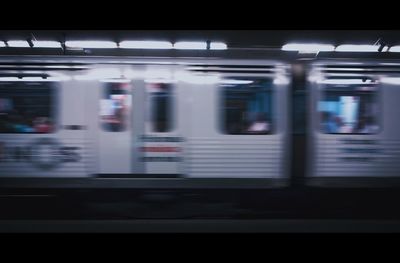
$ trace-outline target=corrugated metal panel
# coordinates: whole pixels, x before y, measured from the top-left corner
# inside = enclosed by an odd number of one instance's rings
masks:
[[[365,145],[351,145],[343,143],[343,141],[339,139],[326,139],[326,137],[316,150],[316,165],[315,176],[358,176],[362,177],[391,176],[400,176],[400,140],[376,140],[377,144]]]
[[[258,140],[242,140],[232,141],[232,139],[220,140],[203,138],[201,139],[194,139],[185,147],[185,169],[191,176],[208,177],[275,177],[279,176],[281,171],[282,147],[278,141],[266,139]]]

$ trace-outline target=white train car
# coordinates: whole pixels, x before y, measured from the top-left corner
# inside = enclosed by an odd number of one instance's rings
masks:
[[[276,61],[217,59],[127,58],[4,58],[0,62],[0,179],[3,187],[142,187],[150,188],[221,187],[269,187],[286,185],[289,178],[290,137],[289,132],[289,95],[290,75],[288,65]]]
[[[310,185],[317,186],[338,186],[342,187],[364,186],[371,187],[396,185],[400,177],[400,128],[398,116],[400,116],[399,100],[400,96],[400,64],[391,62],[330,61],[316,63],[311,67],[309,77],[309,91],[310,97],[309,104],[308,163],[307,180]]]

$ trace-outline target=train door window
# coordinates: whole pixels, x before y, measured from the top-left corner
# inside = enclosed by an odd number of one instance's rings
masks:
[[[56,90],[55,83],[49,82],[2,82],[0,85],[0,133],[51,133],[55,131],[56,124],[55,121]]]
[[[219,86],[222,88],[222,131],[226,134],[243,134],[248,135],[271,134],[273,130],[272,107],[272,80],[268,79],[252,78],[237,78],[233,79],[224,79]]]
[[[131,87],[129,83],[105,83],[104,88],[103,96],[100,102],[100,115],[102,128],[106,131],[111,132],[120,132],[124,131],[128,129],[130,113],[131,109],[132,97],[130,90]]]
[[[148,110],[146,130],[151,132],[162,133],[169,132],[173,129],[172,112],[172,93],[173,85],[170,83],[147,83],[146,87],[147,93],[147,104]]]
[[[375,134],[380,131],[379,118],[379,107],[377,98],[378,94],[378,86],[333,86],[325,88],[323,92],[322,97],[318,104],[318,110],[320,117],[320,128],[321,132],[329,134]]]

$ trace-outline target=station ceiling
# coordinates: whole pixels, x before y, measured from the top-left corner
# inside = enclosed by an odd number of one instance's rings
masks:
[[[109,40],[113,41],[132,40],[165,40],[174,42],[177,41],[222,41],[226,43],[231,47],[274,47],[279,48],[284,44],[290,42],[310,42],[327,43],[335,45],[344,44],[374,44],[379,41],[391,45],[396,45],[400,44],[400,30],[200,30],[195,30],[0,30],[0,40],[25,40],[31,38],[39,40],[54,40],[58,41],[73,40]]]

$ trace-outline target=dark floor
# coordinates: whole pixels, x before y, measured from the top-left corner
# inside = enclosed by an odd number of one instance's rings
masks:
[[[112,189],[82,190],[31,190],[3,189],[0,193],[0,220],[32,219],[39,220],[50,219],[65,220],[72,219],[95,220],[160,219],[301,219],[321,219],[382,220],[400,220],[400,190],[393,189],[304,189],[232,190],[132,190],[125,189],[121,190]]]

